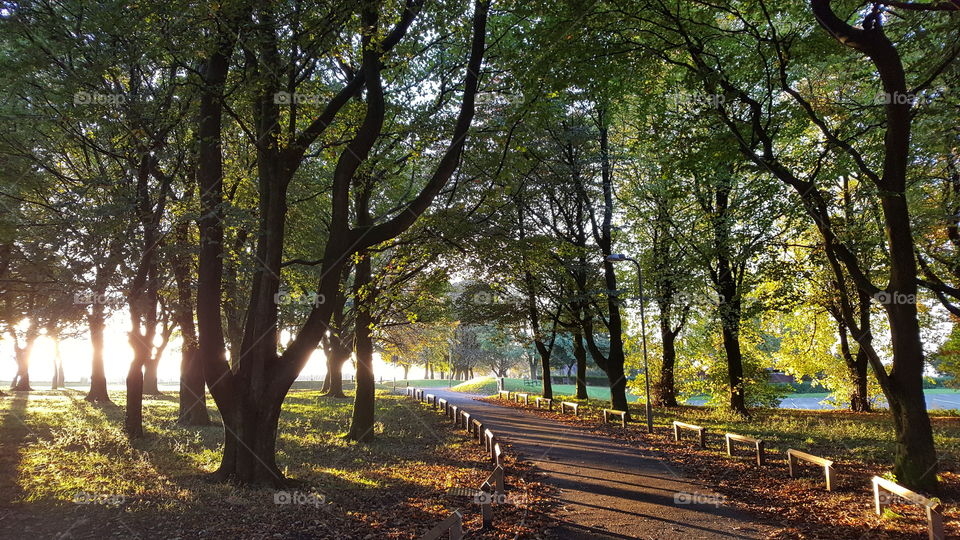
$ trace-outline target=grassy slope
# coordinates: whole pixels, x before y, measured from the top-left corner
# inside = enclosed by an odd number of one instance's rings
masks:
[[[324,494],[330,506],[276,505],[276,490],[242,488],[207,481],[204,476],[218,466],[222,433],[215,411],[213,427],[187,429],[176,425],[177,401],[175,393],[146,399],[144,408],[147,437],[131,444],[122,432],[122,409],[116,406],[96,407],[84,401],[82,392],[70,390],[22,393],[0,398],[0,505],[14,509],[0,524],[0,538],[6,528],[39,530],[57,526],[57,516],[70,521],[58,526],[67,527],[81,515],[95,534],[106,521],[121,519],[141,536],[202,536],[221,524],[220,535],[231,536],[278,533],[302,519],[304,535],[319,526],[340,536],[393,523],[398,513],[403,513],[404,529],[419,528],[439,520],[450,510],[438,494],[463,481],[479,483],[489,471],[476,446],[440,424],[443,420],[420,410],[419,406],[398,396],[381,395],[378,401],[377,440],[365,446],[341,438],[349,426],[352,399],[323,399],[316,390],[293,390],[285,403],[278,440],[278,463],[287,476],[297,481],[295,490]],[[79,493],[120,503],[116,508],[100,504],[74,505]],[[115,391],[111,396],[115,403],[123,403],[123,394]],[[410,414],[423,414],[424,420],[410,422]],[[476,461],[464,454],[478,454]],[[383,537],[394,536],[387,528]]]
[[[497,383],[495,377],[480,377],[458,384],[450,389],[456,391],[484,395],[494,395],[497,391]],[[539,382],[535,385],[526,385],[523,379],[506,378],[505,383],[505,390],[527,392],[533,394],[540,394],[542,389]],[[560,398],[575,395],[576,385],[553,384],[552,387],[555,397]],[[609,388],[594,386],[588,386],[587,390],[590,397],[596,399],[609,399]],[[638,397],[628,393],[627,397],[629,401],[636,402]]]

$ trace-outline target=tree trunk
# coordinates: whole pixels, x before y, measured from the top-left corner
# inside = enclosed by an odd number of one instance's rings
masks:
[[[355,399],[350,429],[347,435],[348,439],[366,442],[374,439],[375,413],[375,385],[373,368],[372,313],[376,296],[371,285],[371,256],[367,251],[358,254],[355,272],[354,293],[356,310],[355,335],[355,351],[357,363]],[[358,205],[358,220],[361,225],[366,225],[367,217],[366,196],[361,196]]]
[[[739,320],[733,321],[723,321],[722,328],[723,343],[727,362],[729,388],[730,392],[730,406],[731,410],[745,417],[750,417],[746,406],[744,382],[743,376],[742,355],[739,339]],[[722,310],[728,312],[733,310]]]
[[[231,480],[241,484],[269,486],[278,488],[285,487],[287,483],[282,473],[276,464],[276,440],[279,417],[284,396],[269,392],[259,400],[252,399],[248,396],[239,396],[229,404],[224,402],[225,407],[221,408],[225,427],[224,448],[220,466],[213,477],[223,481]]]
[[[663,353],[659,379],[654,386],[653,404],[662,407],[674,407],[678,405],[675,389],[676,335],[670,327],[669,318],[662,315],[663,309],[661,308],[660,328]]]
[[[92,403],[111,403],[107,388],[104,364],[104,332],[105,326],[104,305],[95,302],[91,307],[91,311],[88,320],[92,350],[92,360],[91,383],[90,389],[85,399]],[[102,291],[95,291],[99,295]]]
[[[53,373],[51,385],[51,389],[55,390],[64,387],[64,377],[60,341],[58,337],[54,336],[55,338],[54,344],[53,365]]]
[[[32,387],[30,386],[29,369],[30,358],[37,335],[27,335],[25,347],[21,347],[14,341],[15,357],[17,368],[16,374],[11,385],[11,390],[16,391],[33,391]],[[31,329],[27,331],[33,333],[31,322]]]
[[[583,337],[581,332],[575,332],[573,342],[573,351],[576,362],[576,392],[575,397],[578,399],[588,399],[586,380],[586,374],[587,366],[586,351],[583,342]]]
[[[610,341],[610,350],[606,362],[606,369],[611,395],[611,404],[613,409],[630,412],[626,396],[626,379],[624,369],[625,358],[623,349],[622,322],[619,299],[616,294],[617,288],[617,280],[613,264],[605,259],[603,264],[605,285],[607,291],[608,319],[608,326]],[[603,219],[600,234],[600,247],[604,257],[612,253],[611,223],[613,210],[612,175],[609,159],[608,129],[605,118],[605,111],[600,110],[600,145],[604,208]]]
[[[159,358],[149,358],[144,365],[144,382],[143,393],[147,395],[162,395],[158,387],[158,366]]]
[[[715,189],[715,205],[711,216],[716,264],[716,270],[711,270],[712,278],[719,297],[717,312],[721,323],[723,343],[726,357],[731,410],[744,417],[750,417],[746,404],[742,354],[739,338],[742,310],[741,297],[738,285],[738,276],[730,259],[731,247],[728,212],[732,179],[727,175]]]
[[[327,391],[324,395],[329,397],[340,398],[345,398],[346,396],[343,391],[343,384],[342,369],[344,365],[350,358],[350,350],[339,344],[334,344],[331,349],[333,354],[328,362],[329,380],[329,387]],[[333,338],[338,341],[340,338]]]
[[[134,356],[129,368],[126,380],[126,394],[125,431],[130,438],[138,438],[143,436],[142,419],[142,408],[144,377],[143,369],[150,353],[150,345],[138,333],[130,332],[130,343],[134,351]]]
[[[203,426],[211,424],[206,406],[206,391],[203,373],[203,366],[199,354],[194,313],[194,306],[191,276],[192,268],[187,255],[190,251],[189,232],[189,223],[183,222],[175,227],[176,248],[171,258],[171,264],[177,289],[177,301],[174,312],[182,337],[179,395],[179,405],[178,424],[186,426]]]

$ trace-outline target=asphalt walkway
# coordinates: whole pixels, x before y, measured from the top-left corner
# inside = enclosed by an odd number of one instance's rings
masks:
[[[764,538],[775,530],[724,504],[724,498],[693,479],[685,478],[663,461],[625,443],[592,434],[585,429],[556,422],[519,409],[477,401],[470,395],[437,388],[425,388],[424,392],[433,394],[467,410],[545,475],[539,481],[559,487],[557,520],[560,526],[551,532],[564,539],[615,539],[632,538],[655,539],[709,539]]]

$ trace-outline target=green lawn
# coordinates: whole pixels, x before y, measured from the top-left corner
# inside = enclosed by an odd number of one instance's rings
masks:
[[[121,517],[141,537],[198,537],[198,531],[217,530],[225,537],[244,537],[268,532],[278,537],[302,525],[304,537],[324,536],[315,527],[350,538],[356,530],[375,530],[402,517],[425,525],[439,520],[450,511],[436,499],[464,474],[480,482],[488,466],[474,443],[448,429],[440,416],[424,411],[415,403],[382,390],[377,399],[376,439],[367,445],[345,440],[354,399],[322,398],[317,390],[293,389],[284,403],[277,442],[279,467],[294,483],[289,490],[323,495],[324,504],[276,504],[277,490],[248,488],[208,480],[206,476],[218,467],[223,434],[215,408],[211,405],[211,427],[180,427],[176,422],[178,404],[176,392],[144,398],[145,438],[129,441],[122,430],[124,412],[119,405],[95,406],[83,400],[84,392],[73,390],[20,392],[0,398],[0,501],[14,509],[14,518],[0,520],[0,538],[23,526],[31,529],[39,538],[69,529],[80,513],[89,527]],[[124,392],[112,391],[111,397],[115,404],[124,404]],[[389,506],[368,503],[371,499],[392,501]],[[79,537],[88,537],[85,530],[71,530]],[[472,468],[474,453],[479,470]],[[168,530],[151,531],[172,524]]]

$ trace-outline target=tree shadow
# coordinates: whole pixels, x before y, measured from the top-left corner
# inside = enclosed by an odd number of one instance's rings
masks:
[[[29,396],[29,392],[17,392],[0,402],[10,404],[1,411],[0,432],[4,435],[0,440],[0,501],[13,501],[19,499],[23,492],[18,482],[21,448],[27,440],[33,434],[33,430],[26,424]]]

